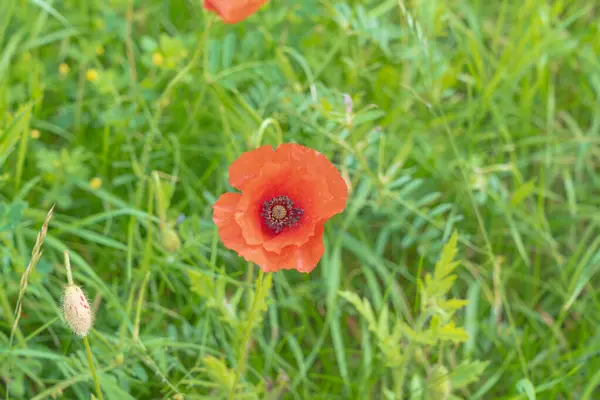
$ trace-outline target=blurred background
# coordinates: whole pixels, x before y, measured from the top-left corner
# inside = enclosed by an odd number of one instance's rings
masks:
[[[222,246],[212,221],[212,203],[229,187],[226,168],[236,157],[262,143],[296,142],[323,152],[337,165],[351,190],[347,210],[326,224],[326,252],[317,269],[309,275],[289,271],[277,273],[253,328],[247,367],[241,371],[235,399],[600,399],[600,292],[598,288],[600,263],[600,29],[599,4],[593,0],[550,1],[410,0],[272,1],[239,25],[227,25],[203,9],[201,0],[2,0],[0,4],[0,393],[6,399],[89,399],[94,387],[83,344],[64,323],[59,302],[67,280],[61,252],[70,250],[75,280],[92,300],[97,320],[89,338],[105,399],[225,399],[235,376],[239,349],[254,292],[255,267]],[[55,208],[38,265],[25,274],[38,232],[52,204]]]

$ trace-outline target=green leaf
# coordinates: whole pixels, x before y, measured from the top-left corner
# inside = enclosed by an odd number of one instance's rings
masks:
[[[428,398],[433,400],[442,399],[448,399],[449,396],[453,388],[452,388],[449,376],[448,370],[445,366],[441,364],[437,364],[432,368],[428,378],[428,383],[427,390]]]
[[[0,203],[0,232],[13,230],[20,222],[22,217],[23,210],[27,207],[27,203],[22,201],[18,201],[8,205]]]
[[[462,362],[459,366],[454,369],[450,375],[450,378],[453,390],[464,388],[468,385],[477,381],[490,362],[474,361],[466,361]]]
[[[431,285],[433,289],[431,295],[438,298],[445,296],[449,291],[452,287],[456,279],[456,275],[452,275],[439,280],[435,280]]]
[[[597,389],[600,384],[600,370],[599,370],[590,378],[589,379],[586,385],[585,391],[583,393],[581,397],[581,400],[590,400],[594,398],[597,393]]]
[[[342,330],[340,324],[340,318],[335,316],[334,317],[331,322],[330,329],[331,327],[331,335],[336,358],[339,368],[339,372],[347,389],[350,385],[350,380],[347,362],[346,357],[346,351],[344,343]],[[335,311],[339,314],[340,313],[339,309]]]
[[[378,344],[383,354],[384,354],[387,366],[393,368],[399,366],[403,361],[400,342],[403,333],[402,330],[401,324],[399,321],[394,328],[391,335],[379,336],[378,339]]]
[[[190,270],[188,272],[188,276],[191,282],[191,290],[197,294],[202,297],[212,297],[215,287],[214,283],[212,279],[206,275],[196,271]]]
[[[424,385],[423,378],[416,374],[412,376],[410,384],[410,400],[422,400],[424,396]]]
[[[452,321],[440,328],[437,332],[438,338],[441,340],[448,340],[454,342],[464,342],[468,340],[468,334],[463,328],[457,327],[453,321]]]
[[[146,52],[153,52],[158,46],[158,45],[155,39],[151,37],[145,35],[141,37],[140,44],[141,48]]]
[[[202,358],[209,376],[216,382],[225,390],[229,390],[233,384],[235,377],[235,372],[227,367],[223,360],[218,359],[212,356],[206,356]]]
[[[449,240],[444,247],[440,259],[435,266],[434,279],[439,280],[449,275],[456,267],[458,263],[452,261],[456,255],[457,249],[457,243],[458,235],[456,231],[452,235]]]
[[[152,176],[155,186],[156,193],[157,213],[163,223],[166,223],[167,213],[168,209],[169,209],[172,197],[175,190],[175,185],[173,179],[168,180],[161,177],[160,173],[156,171],[153,171]]]
[[[398,327],[402,333],[409,341],[414,342],[421,344],[427,345],[431,345],[435,344],[436,340],[435,340],[431,330],[426,330],[428,331],[418,333],[406,324],[400,323]]]
[[[272,278],[273,274],[269,273],[263,279],[262,285],[258,280],[261,278],[257,278],[256,284],[258,289],[256,293],[254,294],[256,303],[255,317],[254,317],[252,329],[254,329],[262,324],[263,319],[266,312],[268,308],[268,297],[270,290],[272,286]]]
[[[439,302],[438,301],[438,306],[442,309],[447,312],[454,312],[459,309],[464,307],[468,304],[468,300],[456,299],[449,299],[451,300],[446,300]]]
[[[521,393],[525,393],[528,399],[529,400],[536,400],[536,395],[534,386],[530,380],[526,379],[522,379],[517,382],[516,387],[518,392]]]
[[[421,308],[423,311],[429,307],[438,307],[445,311],[449,316],[445,319],[450,319],[454,312],[466,304],[461,300],[454,299],[449,301],[444,299],[456,281],[457,276],[452,273],[460,263],[453,260],[457,251],[457,245],[458,235],[456,230],[444,247],[439,261],[435,264],[433,275],[428,273],[423,280],[423,284],[420,290],[422,294]]]
[[[384,305],[378,321],[378,324],[377,333],[379,337],[384,338],[389,336],[389,309],[387,305]]]
[[[430,329],[434,335],[437,335],[440,327],[440,317],[439,315],[435,315],[431,318]]]
[[[353,305],[362,317],[366,319],[368,323],[369,329],[376,334],[378,333],[378,325],[370,303],[367,299],[362,300],[358,295],[352,292],[348,291],[340,291],[339,295]]]
[[[513,207],[517,207],[528,197],[532,194],[535,189],[535,181],[531,180],[523,184],[514,192],[510,201],[510,205]]]
[[[231,32],[224,37],[222,44],[222,55],[221,60],[222,68],[225,69],[229,68],[233,65],[233,61],[236,50],[236,35]]]
[[[0,168],[2,166],[12,151],[14,150],[19,139],[23,135],[27,135],[27,131],[30,123],[31,110],[32,104],[28,104],[20,108],[19,113],[10,123],[10,124],[6,130],[0,130]]]

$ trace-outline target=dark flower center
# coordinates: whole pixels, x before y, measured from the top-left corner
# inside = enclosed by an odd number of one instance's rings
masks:
[[[287,209],[283,206],[278,204],[274,206],[271,210],[271,215],[274,219],[279,220],[280,220],[284,219],[287,215]]]
[[[261,215],[267,227],[273,232],[278,234],[285,228],[294,226],[298,223],[304,212],[301,208],[294,207],[293,201],[288,196],[278,196],[264,202],[261,211]]]

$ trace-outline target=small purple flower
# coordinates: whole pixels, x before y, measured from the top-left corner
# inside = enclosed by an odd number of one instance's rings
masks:
[[[348,94],[344,94],[344,100],[346,107],[346,112],[347,114],[351,114],[353,110],[353,102],[351,96]]]

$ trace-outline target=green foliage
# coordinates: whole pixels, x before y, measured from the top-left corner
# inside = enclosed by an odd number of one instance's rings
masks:
[[[221,319],[235,329],[237,339],[242,338],[249,321],[249,316],[247,312],[241,309],[242,290],[237,290],[234,295],[228,298],[226,295],[227,283],[225,279],[221,276],[215,281],[210,277],[204,274],[194,271],[189,271],[189,276],[191,283],[191,290],[206,301],[208,307],[218,312]],[[268,297],[272,284],[272,274],[266,274],[259,291],[249,290],[249,297],[256,301],[255,313],[252,319],[252,330],[262,326],[263,319],[268,306]],[[255,286],[259,287],[258,280]]]
[[[188,275],[191,283],[190,287],[191,291],[207,302],[206,306],[221,313],[221,317],[227,322],[234,326],[235,316],[234,310],[238,303],[232,304],[224,301],[226,298],[226,278],[220,274],[215,281],[212,277],[200,272],[189,270]],[[239,296],[237,295],[232,298],[237,301],[239,301]]]
[[[44,200],[44,206],[55,203],[62,208],[70,208],[73,203],[73,197],[72,193],[75,188],[77,183],[88,180],[90,173],[86,163],[89,159],[89,154],[82,148],[76,148],[72,151],[65,149],[59,151],[49,150],[40,151],[36,154],[37,158],[37,167],[41,174],[42,180],[50,187]]]
[[[26,142],[31,115],[31,106],[21,106],[15,116],[8,114],[7,117],[0,122],[0,168],[2,168],[8,157],[15,148],[19,139]]]
[[[432,347],[441,343],[448,342],[459,344],[467,341],[469,336],[464,328],[457,326],[453,318],[456,312],[468,304],[465,300],[445,298],[456,282],[455,270],[460,263],[454,260],[457,252],[458,233],[455,232],[444,246],[439,260],[435,265],[433,273],[426,273],[424,284],[420,287],[421,299],[421,314],[416,317],[417,323],[414,327],[409,326],[401,317],[397,316],[391,322],[388,304],[384,304],[380,316],[376,317],[371,304],[367,298],[361,298],[355,293],[348,291],[341,291],[339,295],[353,305],[361,317],[365,319],[368,329],[375,337],[387,366],[401,371],[401,376],[405,375],[407,370],[415,368],[410,364],[412,353],[419,349],[424,352],[429,352]],[[427,397],[433,399],[449,399],[453,390],[460,389],[476,381],[486,367],[487,363],[477,361],[473,362],[464,361],[451,375],[442,363],[434,366],[429,378]],[[410,386],[421,392],[419,380],[415,380]],[[409,348],[408,353],[402,354],[400,348]],[[390,322],[395,327],[390,331]]]
[[[8,204],[0,202],[0,233],[7,231],[11,231],[15,229],[21,221],[22,217],[23,211],[27,206],[26,202],[21,201],[17,201],[11,204]]]
[[[433,274],[427,273],[421,288],[421,314],[432,317],[428,328],[417,334],[413,332],[414,337],[418,342],[432,344],[438,341],[464,342],[468,340],[468,335],[464,328],[456,326],[452,318],[455,312],[468,304],[467,300],[455,299],[445,299],[455,282],[457,277],[453,272],[460,263],[454,260],[457,250],[458,233],[454,232],[443,249],[439,260],[435,265]]]
[[[452,273],[458,265],[458,261],[453,261],[457,250],[456,246],[458,237],[456,231],[451,237],[447,244],[445,245],[439,260],[436,264],[433,274],[426,274],[421,292],[422,297],[421,302],[421,309],[424,310],[434,307],[438,307],[442,310],[452,311],[463,306],[459,301],[454,300],[448,301],[443,301],[446,295],[453,285],[457,277]]]
[[[202,9],[202,1],[163,0],[1,0],[0,5],[0,399],[89,398],[93,388],[82,346],[62,324],[58,304],[65,281],[61,253],[70,250],[76,276],[98,308],[90,341],[106,399],[209,399],[226,397],[232,373],[238,371],[239,353],[254,298],[258,309],[252,322],[245,366],[239,372],[236,399],[427,399],[432,372],[448,370],[452,399],[534,398],[595,399],[600,380],[598,351],[600,246],[599,207],[600,46],[597,2],[592,0],[508,2],[400,0],[270,1],[257,14],[239,24],[227,25]],[[320,151],[334,162],[350,187],[346,212],[326,222],[323,260],[310,275],[280,270],[258,290],[246,262],[220,243],[212,218],[212,205],[221,193],[232,190],[226,176],[232,160],[259,143],[297,142]],[[9,343],[22,277],[48,207],[57,204],[37,269],[30,274],[12,347]]]
[[[397,366],[402,362],[402,358],[400,342],[402,330],[402,324],[398,322],[390,332],[389,310],[386,304],[382,310],[378,319],[375,316],[371,304],[366,298],[361,300],[359,296],[354,293],[346,291],[341,291],[340,295],[354,306],[359,313],[366,321],[369,329],[375,336],[386,363],[389,367]]]
[[[269,273],[263,278],[263,280],[260,284],[257,278],[256,285],[258,291],[251,291],[250,296],[255,304],[255,310],[251,320],[251,331],[263,325],[263,320],[268,307],[268,299],[272,284],[273,274]],[[251,315],[245,315],[241,320],[242,326],[246,326]]]
[[[480,377],[488,366],[490,362],[474,361],[463,361],[462,363],[455,367],[449,375],[451,386],[454,390],[463,389],[469,384],[477,382]]]
[[[207,356],[203,358],[206,369],[212,381],[218,383],[221,388],[224,392],[228,391],[231,387],[234,381],[235,371],[227,367],[223,361],[216,358],[212,356]]]
[[[439,364],[434,366],[433,367],[428,378],[428,383],[427,398],[431,400],[448,400],[451,394],[453,388],[449,378],[449,374],[448,370],[444,365]]]

